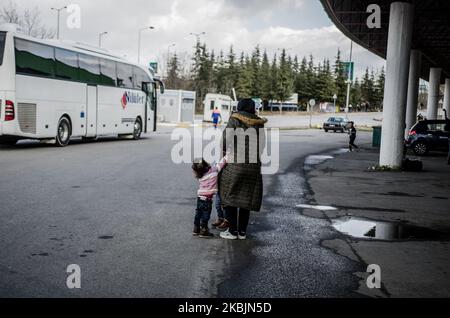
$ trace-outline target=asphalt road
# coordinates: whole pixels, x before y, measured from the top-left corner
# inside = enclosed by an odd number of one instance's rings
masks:
[[[336,236],[327,220],[303,217],[296,207],[309,193],[302,175],[303,161],[306,156],[345,147],[348,136],[317,131],[287,131],[281,133],[281,164],[279,174],[265,177],[265,195],[263,212],[252,216],[249,241],[227,242],[219,239],[203,240],[191,236],[197,184],[188,165],[173,165],[170,154],[174,142],[170,141],[170,130],[166,130],[138,141],[105,139],[100,142],[86,143],[76,141],[64,149],[32,142],[22,143],[14,147],[0,147],[0,297],[272,297],[359,296],[352,291],[357,289],[358,279],[353,273],[361,270],[359,265],[320,246],[320,241]],[[69,290],[66,286],[66,267],[74,263],[81,267],[81,289]],[[368,140],[367,133],[359,137]]]

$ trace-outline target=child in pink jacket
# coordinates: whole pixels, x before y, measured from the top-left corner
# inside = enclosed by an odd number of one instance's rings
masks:
[[[201,162],[197,162],[192,165],[192,169],[196,178],[199,180],[199,186],[196,212],[194,222],[194,226],[193,235],[202,238],[211,238],[215,236],[211,233],[210,233],[208,225],[211,217],[213,198],[218,192],[218,177],[220,172],[226,164],[226,156],[218,163],[212,166],[203,159],[201,159]]]

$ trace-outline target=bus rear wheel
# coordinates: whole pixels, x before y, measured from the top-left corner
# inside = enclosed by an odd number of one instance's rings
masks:
[[[56,138],[56,146],[61,147],[66,147],[69,143],[72,131],[71,124],[68,118],[66,117],[62,117],[59,122],[58,125],[57,133]]]
[[[135,140],[139,140],[141,137],[143,129],[142,128],[142,123],[140,119],[138,118],[135,123],[134,125],[133,138]]]

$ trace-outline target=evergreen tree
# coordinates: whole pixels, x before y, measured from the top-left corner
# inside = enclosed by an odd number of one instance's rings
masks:
[[[309,60],[307,65],[306,74],[305,90],[306,96],[308,100],[315,98],[316,98],[316,75],[314,63],[314,59],[312,55],[310,55]]]
[[[338,50],[336,58],[334,71],[335,81],[335,88],[338,99],[337,100],[337,105],[338,105],[342,106],[346,104],[347,86],[346,79],[348,76],[345,72],[345,71],[341,57],[341,52],[342,51]]]
[[[181,87],[181,81],[179,71],[179,62],[177,54],[175,53],[171,58],[168,63],[168,76],[165,83],[168,89],[180,89]]]
[[[316,89],[316,95],[320,102],[331,101],[335,91],[334,88],[334,82],[333,73],[331,69],[329,60],[324,60],[323,65],[319,65],[317,74]]]
[[[294,83],[296,93],[298,93],[299,97],[299,102],[302,104],[306,104],[311,96],[311,89],[309,88],[308,77],[308,62],[306,58],[307,57],[304,57],[299,67],[299,69],[295,77],[295,85]]]
[[[259,46],[257,46],[252,54],[252,56],[250,64],[252,76],[252,84],[251,95],[256,98],[261,98],[262,94],[262,87],[260,79],[261,71],[261,55]]]
[[[373,106],[378,109],[383,109],[383,103],[385,84],[385,71],[383,66],[379,74],[375,84],[375,96]]]
[[[267,52],[265,51],[264,50],[261,67],[260,76],[257,81],[260,81],[261,89],[261,97],[263,100],[265,107],[269,102],[269,101],[273,99],[272,89],[271,84],[271,68]]]
[[[285,49],[283,49],[279,61],[279,70],[276,78],[277,78],[275,89],[275,95],[278,100],[283,103],[291,97],[293,93],[293,79],[291,75],[291,71]]]
[[[239,69],[238,73],[239,75],[236,86],[236,92],[239,99],[248,98],[252,98],[253,76],[252,72],[251,63],[249,57],[244,55],[244,52],[242,52],[239,65]]]

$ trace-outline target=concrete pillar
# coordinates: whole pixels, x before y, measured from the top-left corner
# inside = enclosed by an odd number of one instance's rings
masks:
[[[418,104],[419,88],[420,78],[421,62],[422,56],[420,51],[416,50],[412,50],[410,60],[409,80],[408,91],[407,103],[406,124],[406,129],[407,133],[417,122],[417,112]]]
[[[447,115],[450,119],[450,78],[446,78],[445,85],[444,102],[443,108],[447,110]]]
[[[409,70],[409,63],[404,62],[410,60],[413,29],[414,11],[414,5],[404,2],[395,2],[391,4],[387,53],[387,62],[383,118],[383,123],[382,140],[380,158],[380,165],[395,168],[401,168],[403,157],[407,94]]]
[[[440,84],[442,69],[440,68],[431,68],[430,71],[429,87],[428,96],[428,103],[427,120],[433,120],[437,119],[438,114],[439,98],[439,92]]]

